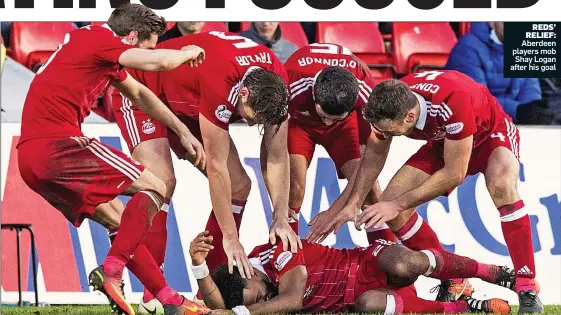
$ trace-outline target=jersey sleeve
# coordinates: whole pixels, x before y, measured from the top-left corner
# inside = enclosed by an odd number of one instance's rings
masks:
[[[97,39],[91,39],[95,40],[94,47],[94,56],[101,62],[106,62],[115,64],[119,64],[119,59],[122,53],[126,51],[135,47],[131,45],[125,44],[122,39],[114,35],[110,32],[97,32],[99,35]]]
[[[111,77],[112,81],[119,82],[123,82],[128,76],[127,72],[123,69],[122,69],[117,72]]]
[[[439,119],[441,119],[446,131],[446,139],[455,140],[461,140],[475,134],[476,130],[476,126],[471,97],[468,92],[454,92],[443,102],[441,104]]]
[[[357,100],[356,107],[357,111],[361,114],[360,112],[367,103],[371,93],[376,84],[368,67],[362,60],[353,55],[353,59],[357,62],[357,71],[356,76],[359,83],[359,96]]]
[[[284,274],[293,268],[302,265],[306,265],[303,251],[300,249],[298,249],[297,253],[293,253],[289,250],[290,251],[283,251],[283,244],[281,240],[277,238],[277,244],[275,245],[272,257],[269,262],[274,269],[278,274],[278,280],[280,280]]]

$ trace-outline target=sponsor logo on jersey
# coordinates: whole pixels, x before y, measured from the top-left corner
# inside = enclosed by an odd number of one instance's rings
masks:
[[[232,114],[233,113],[229,110],[228,109],[226,105],[219,105],[216,110],[215,113],[216,117],[221,121],[225,123],[228,123]]]
[[[142,130],[144,134],[151,134],[155,132],[156,128],[154,124],[152,123],[150,119],[146,119],[148,120],[143,121]]]
[[[455,123],[447,125],[445,126],[447,134],[456,134],[460,133],[463,129],[464,125],[462,122],[457,122],[459,123]]]
[[[280,271],[281,270],[283,269],[293,256],[291,252],[289,251],[285,251],[278,256],[274,264],[275,268]]]

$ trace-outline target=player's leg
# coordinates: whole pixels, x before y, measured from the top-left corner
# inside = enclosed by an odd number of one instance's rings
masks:
[[[498,299],[494,299],[482,301],[470,298],[454,302],[446,302],[430,301],[417,297],[415,290],[409,287],[393,290],[381,289],[369,290],[361,294],[355,302],[355,312],[364,313],[405,314],[413,313],[418,314],[431,314],[435,313],[450,314],[461,314],[469,312],[504,314],[509,314],[510,310],[508,303]]]
[[[232,210],[238,231],[240,227],[245,207],[251,188],[251,181],[242,164],[236,146],[230,137],[230,150],[227,163],[231,182],[232,200]],[[222,264],[227,263],[227,257],[224,251],[222,243],[223,235],[213,210],[207,222],[206,228],[213,237],[213,243],[214,249],[208,255],[206,259],[209,270],[213,270]]]
[[[289,125],[287,142],[290,159],[290,181],[289,204],[289,209],[294,212],[295,217],[299,219],[299,213],[304,199],[306,182],[307,170],[315,150],[315,143],[312,138],[311,129],[300,125],[296,121],[290,120]],[[298,235],[299,220],[289,218],[289,224]]]
[[[543,313],[543,306],[537,295],[539,287],[535,279],[536,272],[535,268],[531,226],[524,204],[517,190],[517,185],[520,165],[518,159],[519,137],[517,128],[511,123],[506,120],[503,128],[493,134],[492,138],[482,147],[480,155],[482,159],[488,156],[487,165],[484,172],[487,187],[492,199],[500,214],[502,231],[513,262],[516,274],[516,290],[519,295],[521,307],[518,314],[535,313]]]

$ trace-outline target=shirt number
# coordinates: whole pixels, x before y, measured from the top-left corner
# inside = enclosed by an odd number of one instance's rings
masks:
[[[445,72],[437,71],[426,71],[424,72],[416,73],[415,76],[417,78],[425,78],[425,80],[434,80],[440,75],[444,73]]]
[[[327,44],[313,43],[308,46],[317,47],[310,50],[311,53],[328,54],[338,54],[350,56],[352,54],[350,50],[351,49],[349,49],[345,47],[332,44]]]
[[[242,41],[242,42],[235,43],[232,45],[239,49],[257,47],[259,44],[249,39],[242,36],[232,35],[226,35],[224,32],[212,31],[208,33],[219,38],[226,40],[231,40],[231,41],[235,40]]]

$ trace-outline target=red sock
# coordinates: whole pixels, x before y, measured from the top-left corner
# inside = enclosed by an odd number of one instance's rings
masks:
[[[432,248],[440,250],[444,250],[434,231],[432,229],[417,213],[414,213],[407,223],[397,231],[395,233],[402,242],[402,244],[411,249],[419,251],[420,250]]]
[[[498,208],[501,218],[501,225],[503,233],[514,267],[516,274],[516,292],[532,290],[537,290],[537,286],[534,280],[535,276],[535,272],[534,253],[532,241],[532,232],[529,218],[524,208],[524,202],[520,200],[512,204],[502,206]]]
[[[367,237],[369,244],[373,244],[376,240],[381,239],[388,241],[395,242],[397,243],[398,240],[397,237],[386,224],[381,225],[378,229],[374,228],[371,229],[366,231],[367,233]]]
[[[156,294],[156,298],[160,301],[162,305],[171,304],[176,305],[180,305],[183,301],[183,297],[178,293],[170,287],[166,285],[165,287]]]
[[[105,273],[118,278],[122,278],[122,272],[125,266],[132,258],[136,250],[143,240],[150,227],[153,218],[159,209],[161,202],[160,196],[153,192],[140,191],[133,196],[128,202],[122,215],[119,231],[110,249],[106,259],[103,264]]]
[[[298,235],[299,231],[299,221],[297,220],[293,220],[293,219],[289,217],[289,224],[290,226],[297,235]],[[300,207],[296,207],[298,208],[290,208],[290,210],[294,211],[299,217]]]
[[[152,221],[152,225],[143,241],[143,243],[147,248],[162,272],[163,272],[163,267],[167,243],[167,219],[169,203],[169,200],[166,200],[160,211],[156,215]],[[146,303],[155,298],[154,296],[150,291],[144,288],[143,301]]]
[[[396,312],[393,314],[426,313],[462,314],[468,312],[468,306],[466,301],[448,302],[444,302],[425,300],[416,296],[416,295],[413,291],[404,293],[401,289],[399,295],[395,294],[393,296],[395,300],[396,308],[395,307]],[[402,308],[402,312],[398,312],[400,304]]]
[[[470,258],[458,255],[442,250],[429,249],[421,251],[427,256],[429,263],[429,268],[425,274],[426,276],[442,280],[450,279],[454,277],[459,278],[478,278],[490,283],[494,283],[496,281],[500,267],[493,265],[489,265],[480,263]]]
[[[223,264],[227,263],[227,257],[224,251],[222,242],[223,236],[219,224],[213,211],[211,214],[207,223],[206,228],[210,233],[213,237],[212,245],[214,246],[214,250],[210,251],[206,259],[207,265],[211,273],[218,267]],[[247,201],[242,201],[232,200],[232,207],[234,218],[236,222],[236,225],[238,232],[240,227],[244,209],[245,205]]]
[[[141,244],[134,253],[134,257],[130,260],[126,266],[140,281],[145,286],[145,294],[142,301],[147,302],[152,300],[154,296],[158,296],[159,292],[164,292],[163,296],[166,300],[158,299],[162,304],[174,304],[179,305],[182,301],[181,297],[177,298],[170,297],[174,294],[178,295],[176,291],[170,288],[167,284],[163,274],[145,245]],[[110,231],[110,240],[114,241],[117,231]],[[146,291],[147,291],[151,297],[147,298]]]

